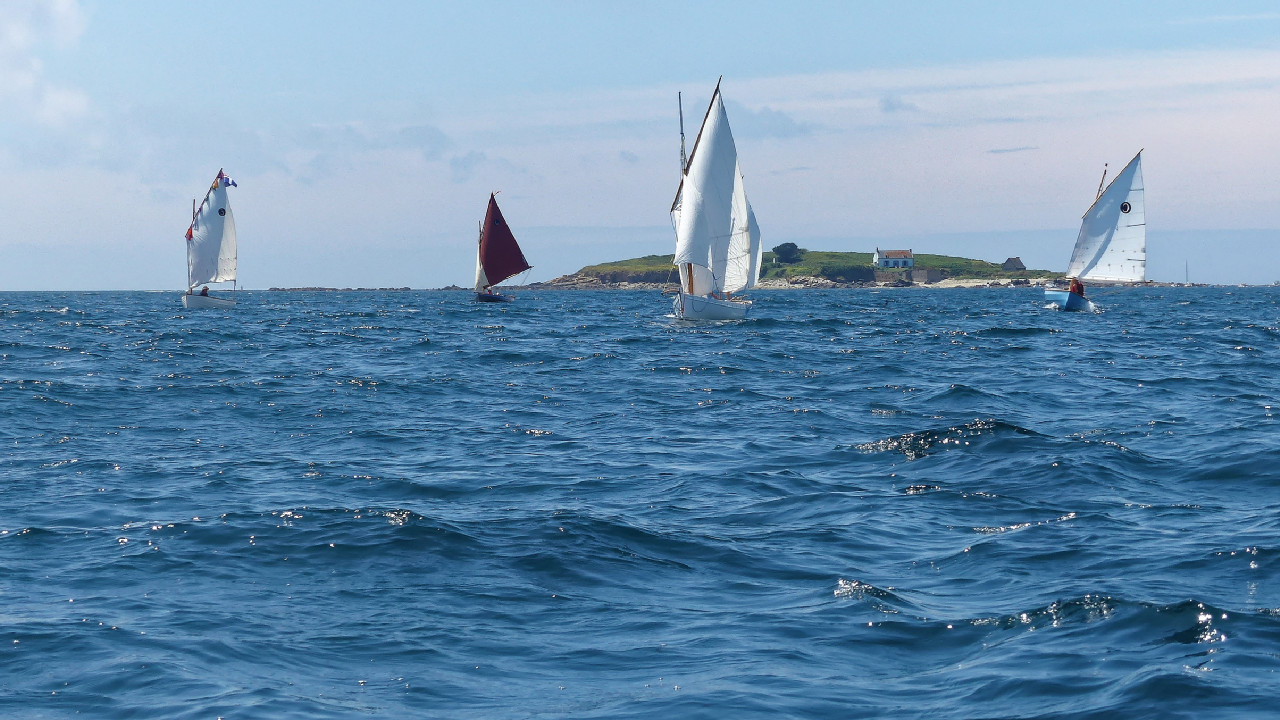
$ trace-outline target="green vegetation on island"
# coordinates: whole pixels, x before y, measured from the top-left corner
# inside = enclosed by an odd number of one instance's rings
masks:
[[[784,243],[763,254],[761,280],[815,277],[839,283],[882,282],[897,277],[907,280],[908,269],[875,267],[872,263],[873,252],[812,251],[800,248],[793,243]],[[945,279],[978,279],[983,280],[1049,278],[1061,278],[1063,273],[1032,269],[1006,270],[1001,264],[981,260],[943,255],[915,253],[912,277],[916,283]],[[594,278],[603,283],[662,283],[674,280],[672,255],[655,255],[588,266],[578,271],[576,275]]]

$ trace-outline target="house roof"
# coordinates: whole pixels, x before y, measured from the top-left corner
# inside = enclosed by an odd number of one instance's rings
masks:
[[[881,250],[877,249],[881,257],[899,259],[912,258],[913,254],[911,250]]]

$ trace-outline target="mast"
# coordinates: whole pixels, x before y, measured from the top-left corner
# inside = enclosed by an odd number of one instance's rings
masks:
[[[701,126],[688,160],[691,161],[696,154],[709,117],[713,108],[714,108],[716,99],[720,92],[720,85],[723,75],[718,80],[710,101]],[[672,205],[672,210],[676,209],[680,202],[684,179],[684,173],[682,173],[681,182]],[[687,172],[688,164],[686,161],[685,166]]]
[[[681,166],[682,175],[687,170],[687,160],[685,148],[685,135],[683,123],[682,100],[681,93],[678,92],[678,101],[680,124],[681,148],[680,146]]]
[[[191,280],[191,274],[190,251],[191,253],[190,239],[188,239],[187,247],[188,257],[188,284],[189,290],[194,287],[194,285]],[[197,213],[196,198],[193,197],[192,204],[192,223],[190,227],[194,227]],[[191,231],[189,228],[189,234]]]
[[[484,221],[479,219],[478,224],[477,255],[477,264],[475,290],[476,292],[487,291],[489,286],[487,279],[484,275],[483,253],[484,233]]]
[[[1107,171],[1107,165],[1108,164],[1104,163],[1104,169],[1095,197],[1095,201],[1100,198],[1103,192]]]
[[[677,193],[676,203],[680,203],[680,198],[682,190],[684,176],[687,172],[688,165],[686,151],[686,144],[683,120],[682,93],[678,92],[678,105],[681,143],[680,147],[681,187]],[[687,263],[683,269],[687,272],[680,273],[681,277],[681,293],[685,292],[692,293],[693,288],[692,273],[692,269]],[[687,283],[684,277],[687,273]]]

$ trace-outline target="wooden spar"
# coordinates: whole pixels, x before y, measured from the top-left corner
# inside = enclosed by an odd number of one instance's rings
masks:
[[[714,106],[716,98],[719,94],[719,89],[723,76],[720,76],[710,101],[697,137],[692,150],[689,155],[689,161],[692,160],[699,146],[703,131],[707,121]],[[683,176],[683,172],[680,185],[677,190],[676,196],[672,203],[671,210],[674,211],[681,196],[681,192],[683,185]]]
[[[1081,217],[1087,216],[1100,199],[1102,194],[1107,190],[1103,187],[1095,198],[1094,204],[1093,202]],[[1138,159],[1143,151],[1141,148],[1136,155],[1126,164],[1125,168],[1122,168],[1122,172],[1137,159]],[[1104,164],[1103,182],[1105,182],[1107,164]],[[1118,177],[1112,179],[1112,185],[1119,178]]]
[[[683,123],[682,100],[682,95],[678,91],[678,102],[680,125],[681,146],[680,148],[681,170],[682,174],[687,170],[687,160],[685,144],[685,133]]]
[[[1107,170],[1108,165],[1104,162],[1104,170],[1097,191],[1095,198],[1095,201],[1102,196],[1100,195],[1103,193]]]
[[[188,262],[188,294],[194,286],[191,281],[190,253],[191,249],[190,240],[189,239],[187,244]],[[193,196],[193,207],[191,224],[187,233],[191,233],[196,219],[196,200]]]

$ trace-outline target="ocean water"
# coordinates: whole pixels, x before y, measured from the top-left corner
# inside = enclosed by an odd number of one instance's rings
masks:
[[[0,716],[35,718],[541,718],[1142,718],[1275,718],[1280,646],[1280,288],[1091,289],[1099,313],[1048,311],[1039,290],[911,290],[759,291],[752,319],[739,323],[692,325],[670,319],[670,301],[653,292],[525,292],[510,306],[478,305],[453,292],[241,292],[235,311],[184,311],[173,293],[0,293]]]

